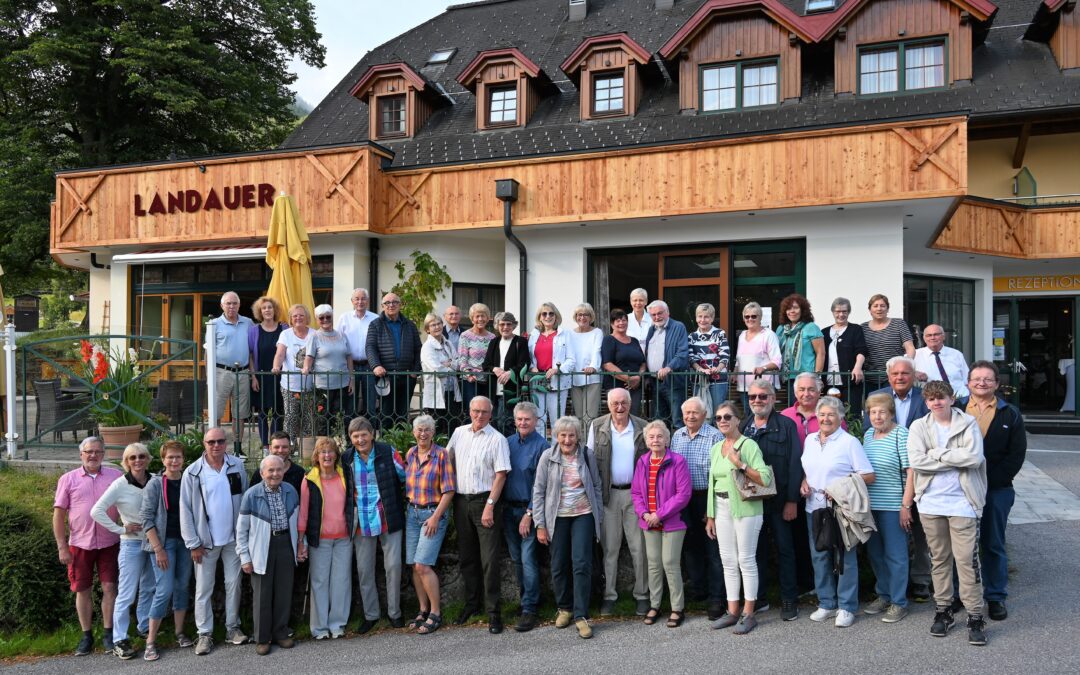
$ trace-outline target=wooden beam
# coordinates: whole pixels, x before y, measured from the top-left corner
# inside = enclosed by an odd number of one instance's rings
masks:
[[[328,187],[325,193],[325,198],[329,199],[335,191],[339,192],[345,200],[349,202],[356,210],[359,216],[364,213],[364,208],[342,184],[344,180],[365,154],[363,150],[359,150],[353,156],[343,173],[336,178],[314,154],[307,154],[306,158],[328,182]]]
[[[61,226],[57,236],[63,235],[81,212],[91,216],[92,211],[89,205],[89,201],[98,188],[102,183],[105,177],[104,173],[96,176],[85,196],[82,196],[64,177],[60,177],[59,181],[64,188],[69,192],[76,202],[76,206],[67,217]]]
[[[928,144],[924,142],[908,130],[902,127],[897,127],[892,130],[919,153],[909,167],[911,172],[917,172],[925,162],[930,161],[955,182],[959,183],[959,173],[957,169],[940,157],[936,152],[946,140],[958,131],[959,125],[951,124]]]
[[[1022,168],[1027,145],[1031,134],[1032,124],[1026,121],[1021,127],[1014,152],[1012,162],[1013,169],[1018,169]]]
[[[420,204],[415,198],[415,196],[423,185],[432,174],[432,171],[421,175],[419,180],[411,192],[402,187],[399,183],[390,176],[387,177],[393,187],[405,197],[393,210],[388,216],[386,223],[388,224],[393,221],[401,211],[407,204],[411,204],[415,209],[420,209]]]

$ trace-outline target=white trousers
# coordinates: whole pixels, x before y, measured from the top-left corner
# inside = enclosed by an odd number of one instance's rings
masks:
[[[724,571],[726,593],[729,602],[738,602],[740,598],[740,587],[745,586],[744,595],[746,601],[756,601],[759,585],[759,577],[756,556],[758,539],[763,521],[763,515],[750,516],[736,519],[731,515],[729,498],[715,497],[714,522],[718,546]]]

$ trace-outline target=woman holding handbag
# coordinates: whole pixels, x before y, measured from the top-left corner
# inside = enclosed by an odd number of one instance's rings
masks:
[[[720,403],[715,412],[716,423],[724,438],[711,449],[711,467],[709,477],[706,530],[709,537],[717,540],[724,571],[728,611],[711,625],[713,629],[722,629],[735,625],[734,634],[743,635],[753,630],[757,624],[754,614],[759,583],[756,555],[758,538],[763,522],[763,502],[759,499],[744,499],[738,488],[736,474],[741,473],[744,479],[760,486],[770,486],[773,479],[771,468],[765,463],[757,442],[741,435],[737,411],[731,401]],[[739,607],[740,589],[745,598],[741,616]]]
[[[909,568],[908,549],[908,535],[912,522],[912,510],[902,505],[913,503],[914,486],[908,460],[908,429],[895,423],[895,403],[891,393],[879,393],[870,395],[866,403],[872,428],[866,431],[863,442],[866,454],[874,470],[876,481],[867,487],[871,510],[877,529],[866,544],[868,556],[876,578],[875,590],[878,597],[864,607],[864,612],[869,615],[883,614],[882,622],[896,623],[907,615],[907,589]]]

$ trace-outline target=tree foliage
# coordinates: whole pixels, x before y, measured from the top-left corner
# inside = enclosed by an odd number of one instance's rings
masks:
[[[55,269],[48,257],[49,202],[54,196],[53,171],[67,167],[84,167],[271,148],[282,141],[293,125],[290,59],[296,57],[313,66],[322,67],[324,54],[309,0],[0,0],[0,233],[0,261],[7,275],[5,288],[37,284]]]
[[[452,282],[447,268],[439,263],[428,253],[415,250],[410,255],[413,270],[407,273],[405,261],[398,261],[395,265],[399,281],[390,290],[399,296],[402,302],[402,313],[419,327],[422,327],[425,316],[433,310],[435,302],[443,290],[449,288]]]

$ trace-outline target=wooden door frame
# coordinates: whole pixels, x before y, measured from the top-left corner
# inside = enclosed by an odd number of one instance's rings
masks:
[[[716,309],[715,325],[722,328],[729,325],[731,298],[731,250],[729,246],[719,246],[717,247],[682,249],[663,251],[658,251],[658,298],[664,301],[666,288],[714,285],[719,287],[720,304]],[[719,254],[720,268],[716,277],[698,277],[686,279],[665,280],[664,271],[664,265],[666,258],[692,255]]]

